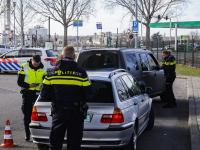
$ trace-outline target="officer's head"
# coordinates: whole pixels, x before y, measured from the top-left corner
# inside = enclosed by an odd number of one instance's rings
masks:
[[[165,58],[169,56],[170,54],[171,56],[172,51],[170,50],[164,50],[162,53],[163,57]]]
[[[69,58],[75,59],[75,51],[73,47],[74,46],[65,46],[62,52],[63,58],[64,58],[71,57]]]
[[[36,68],[40,65],[41,59],[40,55],[34,55],[31,61],[32,61],[32,64],[34,68]]]

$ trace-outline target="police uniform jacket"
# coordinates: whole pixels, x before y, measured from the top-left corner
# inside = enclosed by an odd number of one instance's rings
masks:
[[[53,101],[56,107],[65,107],[74,105],[75,102],[79,103],[80,101],[85,102],[86,99],[88,99],[92,98],[93,94],[93,89],[89,80],[87,74],[85,70],[77,66],[77,64],[73,59],[69,58],[64,58],[64,59],[57,62],[54,68],[50,70],[44,80],[41,92],[41,100],[44,101],[48,100]]]
[[[33,83],[37,84],[42,85],[43,81],[44,78],[47,73],[46,68],[40,61],[40,65],[36,68],[33,67],[31,60],[29,61],[27,61],[27,63],[21,65],[21,67],[19,71],[18,72],[18,80],[17,82],[19,86],[25,89],[27,89],[32,92],[35,92],[40,91],[40,87],[39,86],[37,87],[31,87],[30,89],[29,85]]]
[[[169,56],[165,58],[165,65],[164,63],[162,69],[163,67],[164,71],[166,78],[166,82],[169,82],[175,79],[176,77],[175,68],[176,70],[176,64],[175,57],[173,55],[169,55]]]

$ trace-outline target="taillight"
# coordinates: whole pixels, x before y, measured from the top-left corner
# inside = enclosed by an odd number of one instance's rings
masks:
[[[34,106],[32,112],[31,120],[34,121],[44,121],[44,122],[48,121],[46,114],[46,113],[37,112],[37,110],[36,106]]]
[[[48,61],[57,62],[57,58],[46,58],[43,60]]]
[[[120,123],[124,122],[124,118],[122,113],[120,109],[118,108],[114,108],[114,110],[113,114],[103,114],[103,115],[101,119],[101,123]]]

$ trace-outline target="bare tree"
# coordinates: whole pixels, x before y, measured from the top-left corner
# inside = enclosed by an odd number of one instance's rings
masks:
[[[6,6],[4,0],[0,0],[0,17],[2,13],[3,14],[6,9]]]
[[[73,20],[81,19],[79,18],[82,17],[89,18],[89,16],[95,11],[93,3],[94,5],[95,0],[33,0],[35,4],[36,7],[32,7],[33,10],[37,13],[41,15],[47,19],[49,17],[53,20],[63,25],[64,29],[64,45],[65,47],[68,43],[67,42],[67,31],[69,26],[73,25]]]
[[[167,15],[171,17],[172,17],[181,15],[183,12],[182,10],[190,0],[137,0],[138,2],[138,16],[143,16],[145,22],[143,22],[143,24],[146,28],[146,44],[150,39],[150,31],[149,24],[151,23],[151,19],[147,16],[152,15],[150,16],[160,15],[162,19],[166,14]],[[136,14],[135,9],[135,0],[105,0],[106,2],[105,4],[107,8],[111,10],[114,8],[119,7],[123,7],[126,12],[125,16],[129,15],[131,18],[135,17]],[[142,18],[138,17],[138,20],[141,24],[141,19]],[[160,19],[155,22],[159,22],[161,19]]]
[[[30,5],[31,2],[28,0],[16,0],[16,5],[15,18],[16,24],[15,28],[17,33],[20,34],[21,34],[21,2],[23,6],[22,9],[23,9],[22,12],[22,19],[23,17],[22,21],[23,31],[22,30],[23,34],[25,30],[27,31],[30,26],[30,24],[31,24],[37,20],[38,20],[37,15],[31,8]],[[13,27],[13,22],[11,24]],[[14,9],[13,7],[12,9]],[[12,13],[14,13],[13,11]]]
[[[189,35],[190,36],[192,40],[198,40],[200,36],[199,32],[198,31],[198,30],[194,31],[191,31]]]

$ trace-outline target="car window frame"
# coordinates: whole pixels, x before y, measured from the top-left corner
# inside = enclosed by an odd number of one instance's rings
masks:
[[[13,50],[11,51],[10,51],[3,55],[2,58],[5,58],[3,59],[8,58],[19,58],[19,50]],[[6,57],[7,54],[15,51],[18,51],[18,55],[15,57]]]
[[[140,67],[139,66],[140,62],[139,61],[136,53],[134,52],[123,52],[123,57],[125,65],[126,70],[131,71],[135,71],[139,72],[140,71]],[[127,66],[128,68],[127,63],[125,56],[127,54],[134,54],[137,62],[138,64],[138,69],[136,70],[128,70]]]
[[[20,50],[19,51],[18,58],[26,58],[26,57],[30,58],[28,57],[33,57],[33,55],[31,56],[24,56],[22,57],[21,52],[24,51],[39,51],[41,52],[41,55],[40,56],[44,55],[43,54],[42,50],[30,49],[32,50],[22,49]],[[35,53],[35,55],[37,55],[39,54],[36,54],[36,52]],[[33,53],[32,52],[32,54],[33,54]]]
[[[126,101],[130,99],[127,89],[127,87],[125,87],[123,82],[121,78],[121,76],[117,78],[116,78],[114,83],[115,83],[116,92],[118,97],[121,102]],[[116,85],[118,85],[116,83],[118,79],[121,81],[123,87],[124,87],[127,97],[128,98],[124,100],[120,99],[120,97],[118,93],[118,90]]]
[[[127,92],[128,96],[129,96],[129,99],[133,99],[138,97],[144,94],[143,93],[142,90],[140,89],[141,90],[141,93],[137,95],[134,95],[133,97],[130,97],[129,93]],[[121,79],[123,83],[127,90],[128,89],[127,85],[124,80],[122,79],[122,76],[127,76],[129,78],[126,73],[126,74],[121,76]],[[130,80],[130,79],[129,79]],[[139,86],[140,87],[140,86]]]
[[[138,57],[140,64],[142,72],[143,71],[151,71],[151,67],[150,62],[146,53],[144,52],[140,52],[139,54],[138,52]],[[142,65],[140,59],[142,59],[140,55],[142,54],[146,55],[147,61],[148,61],[149,69],[147,70],[142,70]]]
[[[154,70],[152,64],[151,66],[151,61],[149,57],[148,56],[149,56],[153,59],[156,64],[155,68],[156,67],[160,66],[159,65],[159,63],[153,54],[149,53],[147,53],[147,58],[148,58],[150,66],[150,70]],[[152,55],[153,57],[154,58],[151,57]]]

